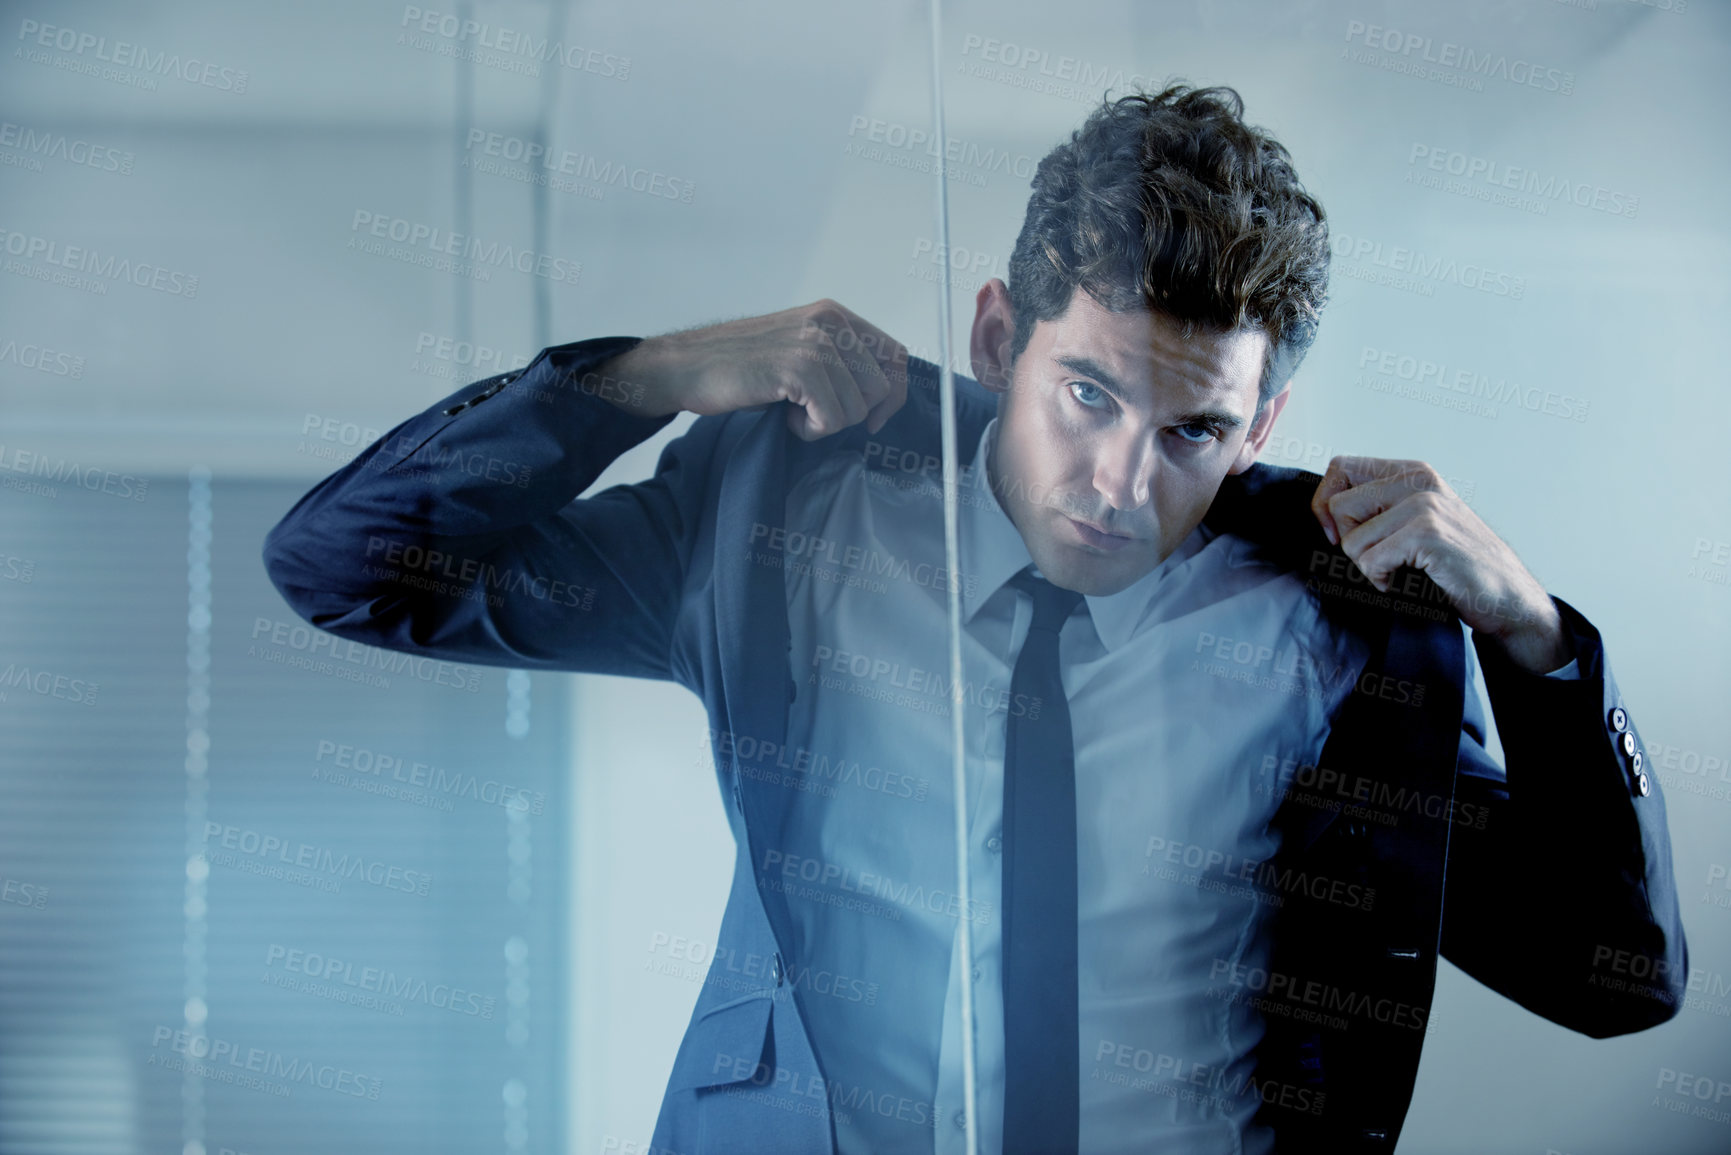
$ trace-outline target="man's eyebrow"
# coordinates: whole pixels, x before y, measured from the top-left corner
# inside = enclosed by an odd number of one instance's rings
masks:
[[[1129,407],[1126,387],[1090,357],[1065,355],[1055,358],[1056,363],[1074,373],[1091,379],[1123,405]],[[1202,424],[1229,431],[1244,425],[1243,419],[1229,411],[1206,409],[1180,415],[1171,422],[1175,425]]]
[[[1054,358],[1057,363],[1072,372],[1092,379],[1122,404],[1128,406],[1129,402],[1126,388],[1113,376],[1090,357],[1067,355]]]

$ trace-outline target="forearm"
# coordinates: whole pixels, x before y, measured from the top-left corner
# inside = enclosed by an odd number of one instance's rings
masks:
[[[1597,1036],[1639,1029],[1670,1017],[1686,976],[1686,952],[1676,892],[1664,802],[1594,627],[1571,608],[1559,605],[1579,670],[1578,679],[1547,678],[1521,669],[1485,641],[1477,644],[1504,751],[1506,778],[1477,741],[1463,740],[1456,794],[1488,815],[1482,826],[1455,830],[1450,846],[1444,951],[1476,977],[1562,1024]],[[1611,961],[1643,956],[1659,995],[1617,984]]]
[[[652,419],[671,416],[684,409],[679,399],[688,386],[689,364],[684,358],[676,335],[646,338],[594,365],[585,375],[601,397],[631,415]]]
[[[615,400],[620,391],[589,372],[632,338],[550,347],[516,379],[476,382],[399,426],[302,498],[267,537],[263,556],[270,577],[291,607],[305,619],[341,637],[389,648],[497,664],[666,676],[666,645],[703,493],[701,460],[711,442],[689,434],[666,448],[656,478],[574,501],[616,457],[664,428],[669,417],[637,417]]]

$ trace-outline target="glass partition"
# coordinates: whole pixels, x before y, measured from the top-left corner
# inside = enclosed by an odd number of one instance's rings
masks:
[[[1728,238],[1714,201],[1723,19],[1683,0],[1481,6],[926,2],[816,11],[787,2],[604,8],[540,1],[239,11],[196,5],[17,8],[0,118],[0,622],[0,1151],[799,1151],[1717,1151],[1727,1127],[1725,761],[1727,508],[1711,442],[1724,406],[1706,356]],[[1631,444],[1639,411],[1672,415]]]

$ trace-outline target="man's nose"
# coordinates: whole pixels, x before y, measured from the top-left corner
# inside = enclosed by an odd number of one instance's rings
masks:
[[[1126,512],[1141,508],[1149,502],[1155,459],[1151,437],[1138,436],[1123,438],[1108,444],[1096,462],[1093,486],[1115,509]]]

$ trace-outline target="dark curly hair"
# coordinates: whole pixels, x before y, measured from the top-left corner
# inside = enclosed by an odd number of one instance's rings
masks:
[[[1012,360],[1023,352],[1036,322],[1062,316],[1078,285],[1111,312],[1145,307],[1184,323],[1187,336],[1199,325],[1218,332],[1258,328],[1270,338],[1259,389],[1259,406],[1286,384],[1311,344],[1327,294],[1329,235],[1322,206],[1301,186],[1286,149],[1265,132],[1242,122],[1243,100],[1232,88],[1172,85],[1156,95],[1140,92],[1104,102],[1070,138],[1045,157],[1037,168],[1024,223],[1009,263],[1009,292],[1015,325]]]

